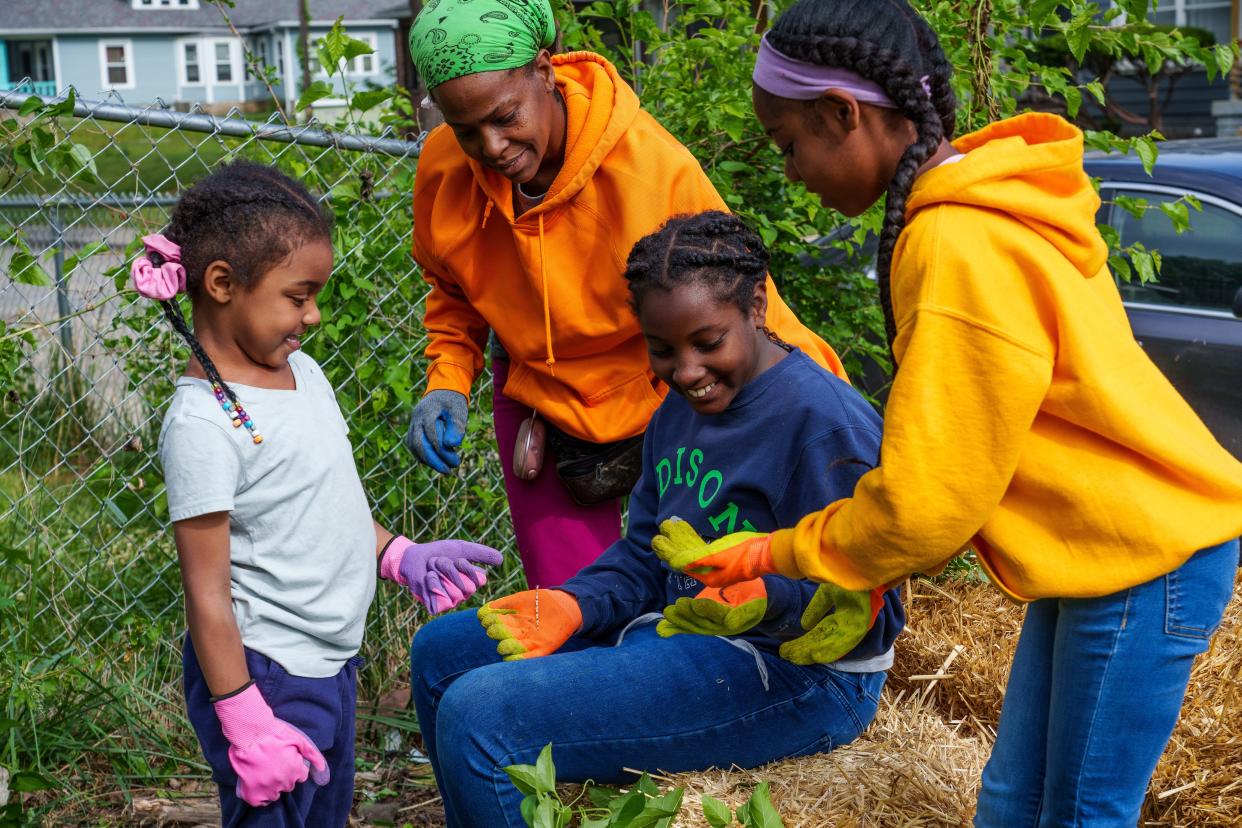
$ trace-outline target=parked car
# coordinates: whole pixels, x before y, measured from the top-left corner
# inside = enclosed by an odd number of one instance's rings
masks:
[[[1164,142],[1152,175],[1147,175],[1137,157],[1091,153],[1084,162],[1087,173],[1100,179],[1103,204],[1097,221],[1115,227],[1124,246],[1138,242],[1163,254],[1163,268],[1157,282],[1117,281],[1136,339],[1227,449],[1242,460],[1242,137]],[[875,237],[870,236],[852,253],[830,246],[834,235],[820,240],[818,252],[807,256],[805,261],[867,270],[874,276]],[[1190,229],[1179,235],[1158,204],[1180,200],[1189,193],[1199,200],[1203,212],[1191,211]],[[1152,207],[1140,219],[1114,203],[1116,195],[1145,199]],[[861,384],[874,394],[885,380],[874,365],[867,367]]]

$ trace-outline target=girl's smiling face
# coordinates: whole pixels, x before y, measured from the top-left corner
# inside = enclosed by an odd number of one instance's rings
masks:
[[[227,337],[248,362],[263,369],[283,369],[292,353],[300,348],[302,335],[321,320],[316,298],[330,277],[333,264],[333,252],[328,240],[315,239],[298,246],[285,259],[269,269],[250,285],[240,285],[230,279],[227,262],[214,262],[206,268],[205,289],[219,304],[214,327]]]
[[[894,175],[905,147],[915,138],[912,124],[894,110],[861,104],[848,92],[829,88],[818,100],[804,103],[780,99],[757,87],[752,88],[752,101],[756,115],[783,158],[785,177],[793,182],[802,182],[809,191],[819,196],[823,205],[850,217],[858,216],[883,196]]]
[[[653,289],[643,297],[638,310],[639,325],[647,342],[652,370],[670,389],[684,397],[698,413],[710,415],[724,411],[748,382],[781,359],[787,352],[770,341],[762,330],[766,313],[766,285],[761,281],[755,288],[750,308],[745,312],[734,303],[718,299],[707,285],[693,282],[668,290]]]

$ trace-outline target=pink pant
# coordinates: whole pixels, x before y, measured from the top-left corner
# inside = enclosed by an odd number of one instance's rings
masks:
[[[520,423],[532,413],[528,407],[505,396],[502,391],[508,376],[509,364],[508,360],[493,360],[493,417],[505,487],[517,545],[529,587],[554,587],[562,584],[595,559],[621,536],[620,499],[588,507],[580,506],[573,501],[555,472],[554,459],[548,451],[539,475],[534,480],[521,480],[514,473],[511,464]]]

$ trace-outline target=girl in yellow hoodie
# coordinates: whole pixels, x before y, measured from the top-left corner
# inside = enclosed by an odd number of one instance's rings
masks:
[[[424,463],[445,474],[458,465],[471,387],[482,369],[491,330],[494,423],[519,553],[531,588],[559,586],[620,537],[620,498],[638,478],[642,432],[666,393],[649,366],[645,342],[630,311],[624,273],[626,256],[634,243],[674,215],[727,209],[692,155],[639,106],[638,98],[603,57],[588,52],[550,55],[556,32],[549,0],[431,0],[409,33],[411,56],[447,123],[430,134],[420,157],[415,186],[413,252],[431,289],[426,301],[428,390],[414,410],[406,444]],[[768,279],[768,325],[782,340],[801,348],[824,367],[843,377],[837,354],[796,319]],[[536,412],[540,425],[518,447],[524,458],[546,424],[550,455],[541,470],[512,462],[522,421]],[[557,476],[586,481],[571,493]],[[596,486],[605,477],[615,485]]]
[[[1195,654],[1206,650],[1232,592],[1242,528],[1242,466],[1226,452],[1134,341],[1094,218],[1100,201],[1082,167],[1083,135],[1054,115],[1025,114],[951,142],[955,106],[948,64],[932,30],[903,0],[801,0],[786,11],[763,40],[754,74],[755,112],[786,159],[786,174],[850,217],[887,196],[876,271],[897,373],[888,403],[880,467],[862,477],[853,495],[776,533],[703,545],[670,531],[654,542],[663,558],[717,587],[772,572],[864,590],[939,566],[968,546],[1001,591],[1030,603],[1012,669],[995,747],[985,770],[976,826],[1135,826],[1148,782],[1177,718]]]

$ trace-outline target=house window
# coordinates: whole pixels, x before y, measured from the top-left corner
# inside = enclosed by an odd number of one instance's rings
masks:
[[[1152,22],[1164,25],[1189,26],[1209,30],[1214,36],[1217,43],[1229,43],[1235,39],[1232,29],[1232,13],[1230,0],[1163,0],[1155,11],[1150,12],[1149,18]]]
[[[221,83],[232,82],[234,75],[231,45],[229,41],[215,41],[214,46],[215,68],[217,82]]]
[[[285,63],[285,44],[283,35],[276,38],[276,63],[279,77],[283,79],[286,70]]]
[[[134,82],[132,41],[127,40],[121,41],[100,41],[101,80],[104,88],[133,88]]]
[[[132,0],[132,8],[137,9],[169,8],[180,9],[187,9],[191,10],[199,8],[199,0]]]
[[[377,68],[376,58],[377,38],[375,34],[364,34],[360,39],[368,42],[372,49],[372,53],[358,56],[353,60],[353,74],[370,75],[376,74]]]
[[[253,42],[252,55],[258,67],[251,68],[250,61],[247,61],[246,71],[247,77],[259,77],[270,63],[269,58],[269,43],[267,37],[259,37]]]
[[[184,70],[184,80],[186,84],[197,84],[201,82],[201,72],[199,60],[199,48],[198,44],[193,42],[183,44]]]

